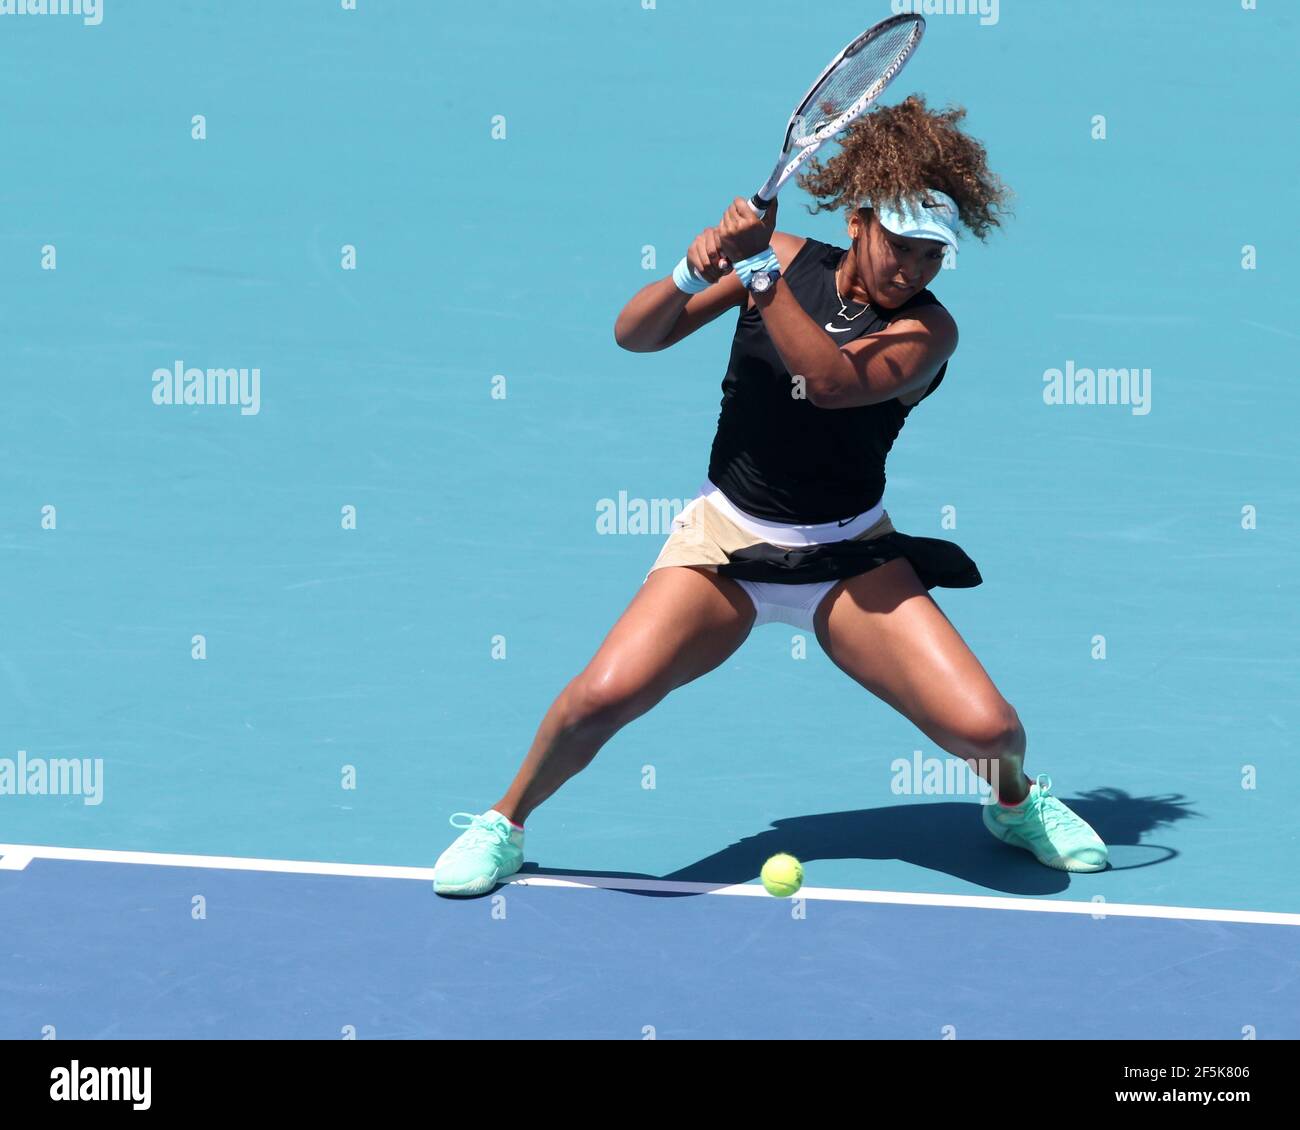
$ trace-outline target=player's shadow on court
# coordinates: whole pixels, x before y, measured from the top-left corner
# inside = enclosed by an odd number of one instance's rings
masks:
[[[817,862],[828,860],[899,860],[1007,895],[1043,895],[1068,889],[1072,876],[1040,865],[1029,853],[997,842],[983,826],[978,802],[942,801],[801,816],[776,821],[774,827],[744,839],[665,876],[586,871],[581,874],[612,878],[650,878],[721,886],[755,881],[765,860],[778,852],[788,852],[804,862],[809,886],[835,885],[818,881]],[[1063,800],[1096,830],[1110,848],[1110,869],[1119,870],[1168,862],[1179,853],[1142,841],[1149,834],[1196,815],[1185,798],[1175,795],[1133,797],[1119,789],[1104,788]],[[676,892],[632,892],[661,897],[684,897]],[[541,867],[535,869],[551,875],[579,874]]]

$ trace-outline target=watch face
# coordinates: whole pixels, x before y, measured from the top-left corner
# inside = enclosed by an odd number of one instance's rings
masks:
[[[760,272],[754,276],[751,282],[751,289],[760,293],[764,292],[772,286],[773,278],[770,274]]]

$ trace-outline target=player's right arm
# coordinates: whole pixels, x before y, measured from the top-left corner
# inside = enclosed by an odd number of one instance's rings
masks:
[[[730,308],[740,307],[748,294],[729,266],[724,270],[718,266],[722,257],[717,229],[711,228],[699,233],[687,251],[687,260],[694,272],[713,284],[700,293],[688,295],[678,289],[670,276],[647,285],[630,300],[616,319],[614,333],[618,346],[633,352],[651,352],[665,349],[686,337]]]

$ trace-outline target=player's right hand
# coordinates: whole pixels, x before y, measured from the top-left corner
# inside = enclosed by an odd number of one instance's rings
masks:
[[[697,236],[690,246],[686,256],[689,265],[698,275],[711,283],[715,283],[732,271],[731,263],[727,262],[724,268],[719,262],[725,260],[721,247],[719,232],[717,228],[707,228]]]

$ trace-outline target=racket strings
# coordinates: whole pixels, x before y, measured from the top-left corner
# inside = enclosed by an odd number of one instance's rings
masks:
[[[791,146],[807,144],[818,131],[824,129],[868,93],[873,95],[889,83],[922,37],[923,22],[905,20],[887,29],[847,55],[806,98],[797,115],[789,140]]]

